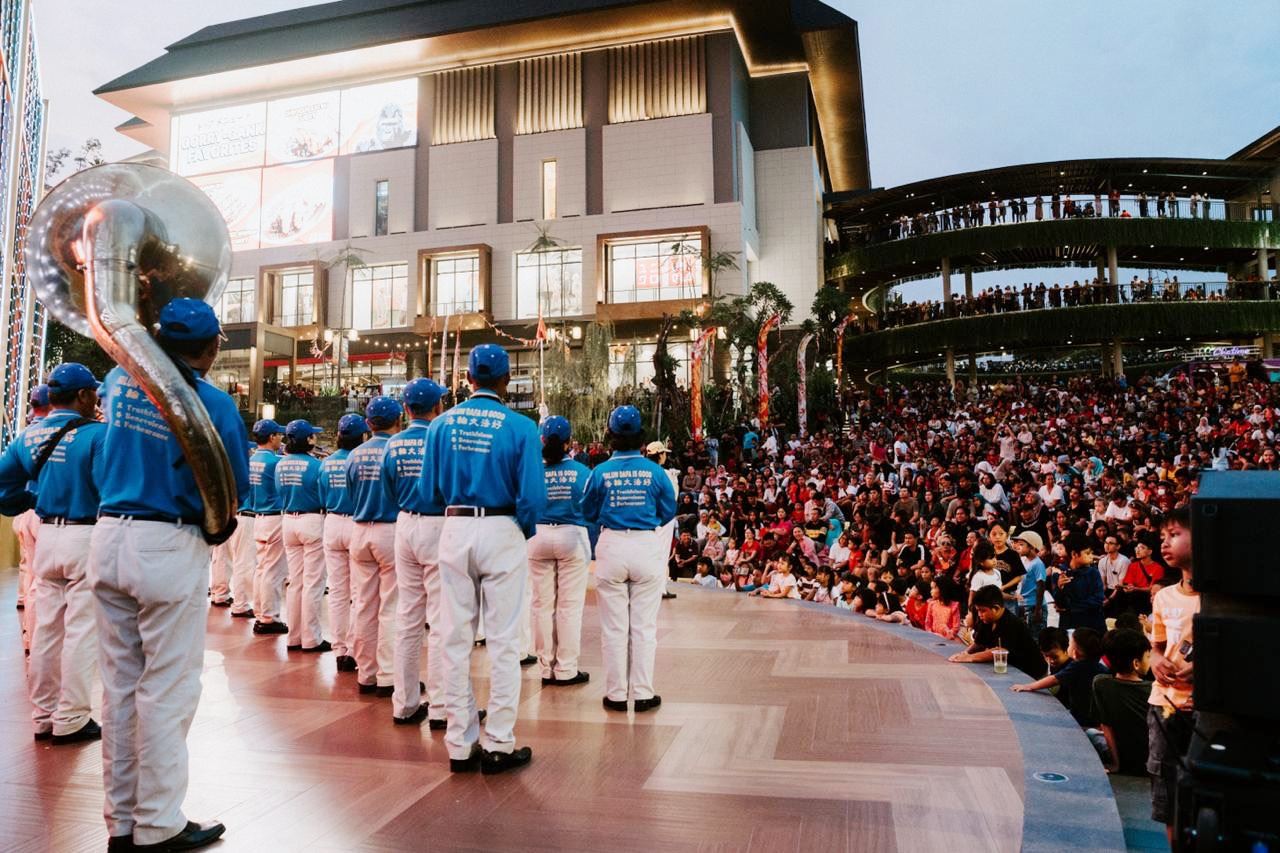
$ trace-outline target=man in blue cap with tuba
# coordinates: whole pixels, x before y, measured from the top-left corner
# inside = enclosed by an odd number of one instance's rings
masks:
[[[446,741],[454,773],[480,769],[488,775],[518,768],[531,761],[531,749],[515,747],[514,727],[520,690],[520,621],[528,570],[526,540],[533,535],[546,502],[537,426],[503,404],[510,378],[508,354],[499,345],[481,344],[469,356],[468,379],[474,391],[468,400],[435,419],[429,427],[426,454],[431,460],[431,477],[422,479],[422,487],[433,489],[432,501],[446,510],[439,548],[441,582],[444,589]],[[470,656],[482,599],[490,666],[489,706],[483,736],[470,678]]]
[[[103,697],[102,741],[106,820],[114,848],[192,849],[215,841],[226,829],[219,823],[201,825],[187,820],[181,809],[189,779],[186,736],[198,704],[205,634],[204,604],[210,555],[201,526],[204,507],[192,470],[161,412],[130,375],[117,366],[104,381],[107,428],[104,441],[100,515],[92,535],[90,572],[96,602]],[[214,364],[220,350],[220,326],[211,305],[196,299],[176,298],[161,309],[156,341],[167,355],[192,374],[196,392],[226,450],[239,496],[248,493],[248,462],[240,451],[248,439],[233,398],[200,377]]]

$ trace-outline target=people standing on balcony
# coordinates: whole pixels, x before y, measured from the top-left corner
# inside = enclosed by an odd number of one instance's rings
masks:
[[[1044,201],[1042,196],[1037,195],[1034,202],[1035,212],[1035,218],[1038,222],[1043,220],[1043,211]]]
[[[1140,192],[1137,198],[1138,200],[1139,216],[1146,218],[1149,214],[1149,201],[1146,192]]]
[[[1170,217],[1175,218],[1179,217],[1179,201],[1177,195],[1171,190],[1167,195],[1167,205]]]
[[[1051,203],[1052,217],[1056,220],[1061,218],[1062,207],[1061,200],[1061,195],[1057,192],[1052,193]]]
[[[1189,204],[1190,217],[1194,219],[1198,217],[1199,210],[1200,196],[1198,192],[1194,192],[1190,195]]]
[[[1112,188],[1108,196],[1109,202],[1109,215],[1113,217],[1120,215],[1120,195],[1118,189]],[[1099,202],[1099,210],[1102,208]]]

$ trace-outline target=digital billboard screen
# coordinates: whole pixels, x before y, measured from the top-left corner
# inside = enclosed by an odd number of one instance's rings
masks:
[[[342,136],[341,154],[350,154],[393,149],[417,144],[417,107],[418,79],[408,79],[347,89],[342,92],[341,114]]]
[[[336,90],[271,101],[267,107],[267,165],[336,156],[339,148],[339,135],[340,95]]]
[[[328,241],[332,239],[333,221],[334,160],[326,159],[315,161],[270,167],[263,170],[262,188],[261,243],[262,248]]]
[[[179,116],[176,120],[171,156],[174,171],[184,176],[248,168],[263,165],[264,159],[266,124],[266,103],[256,103],[223,108]]]
[[[261,227],[262,173],[260,169],[245,170],[208,175],[192,176],[191,181],[208,195],[223,216],[228,226],[233,252],[259,248]]]

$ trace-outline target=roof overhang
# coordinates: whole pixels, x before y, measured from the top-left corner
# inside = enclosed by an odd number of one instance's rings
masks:
[[[752,76],[808,71],[833,190],[867,187],[867,156],[856,23],[817,0],[770,3],[736,0],[523,0],[520,4],[472,0],[346,0],[210,27],[169,46],[166,54],[98,88],[95,94],[137,117],[141,124],[126,123],[121,132],[160,150],[167,150],[171,113],[310,90],[337,83],[386,79],[473,65],[506,62],[568,50],[593,50],[630,42],[733,30]]]

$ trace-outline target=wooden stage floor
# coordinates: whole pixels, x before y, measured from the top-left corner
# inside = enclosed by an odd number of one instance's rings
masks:
[[[253,637],[249,620],[231,619],[227,610],[210,609],[202,698],[189,739],[192,771],[185,811],[194,819],[221,818],[229,829],[215,851],[585,850],[932,851],[955,853],[1020,849],[1023,823],[1023,756],[1004,706],[974,672],[857,620],[802,606],[680,586],[678,599],[662,603],[656,685],[665,702],[655,713],[620,715],[603,711],[598,622],[592,591],[584,619],[583,666],[593,677],[584,687],[543,689],[534,669],[525,670],[516,740],[534,749],[532,765],[511,775],[449,774],[442,733],[391,725],[390,700],[356,695],[354,674],[336,673],[333,655],[286,655],[284,637]],[[99,746],[55,747],[32,741],[14,599],[16,574],[0,574],[0,848],[11,852],[105,850]],[[488,659],[479,649],[472,660],[483,701]]]

